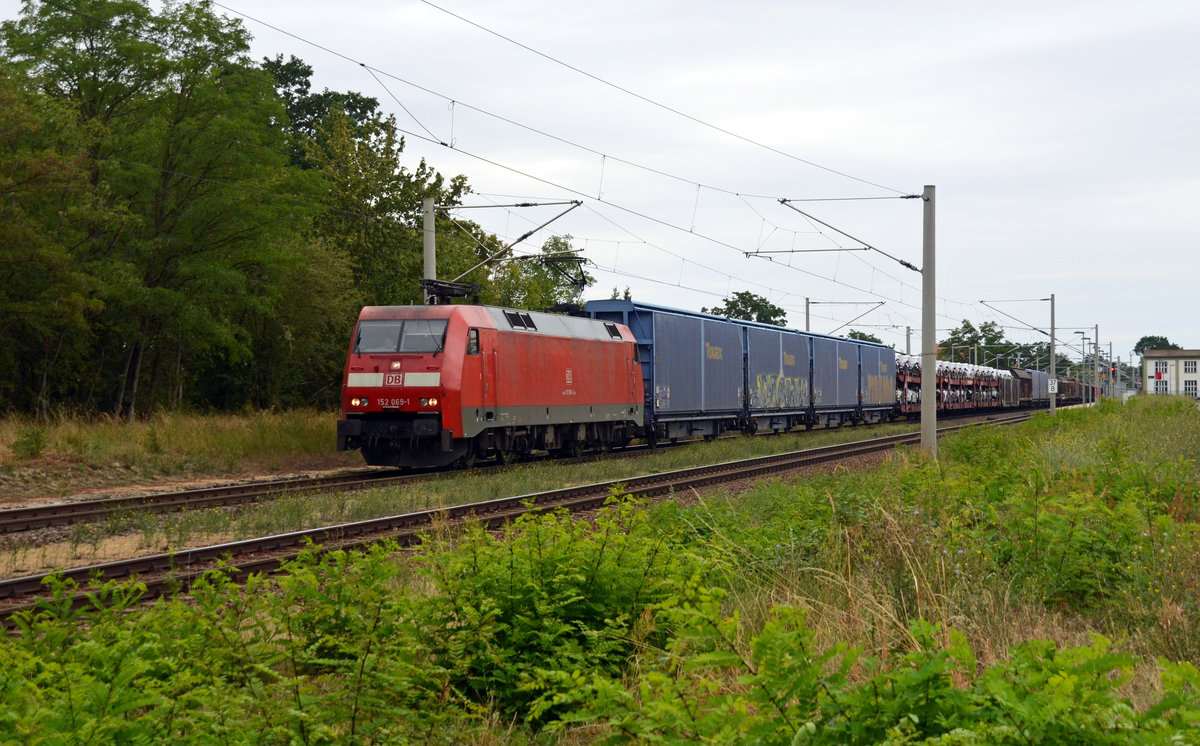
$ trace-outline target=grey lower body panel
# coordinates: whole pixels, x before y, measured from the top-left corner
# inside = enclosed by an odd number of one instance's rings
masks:
[[[609,405],[585,405],[483,408],[463,408],[463,435],[469,438],[496,428],[524,428],[542,426],[598,423],[643,422],[643,405],[613,404]]]

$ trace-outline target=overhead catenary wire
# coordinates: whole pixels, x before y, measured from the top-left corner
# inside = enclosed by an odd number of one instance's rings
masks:
[[[360,67],[366,70],[372,77],[396,103],[415,122],[432,138],[438,137],[422,123],[391,91],[383,82],[371,67],[363,63],[359,63]],[[448,147],[453,147],[445,141],[439,141],[439,144]],[[453,136],[449,139],[453,142]]]
[[[735,250],[738,250],[736,246],[727,242],[705,235],[696,233],[693,226],[688,228],[672,223],[672,222],[656,218],[638,210],[632,210],[612,201],[598,200],[603,203],[610,205],[616,209],[623,210],[631,214],[660,224],[675,230],[679,230],[688,232],[727,248]],[[359,66],[364,68],[372,77],[396,102],[401,108],[405,110],[421,129],[423,129],[428,137],[423,137],[420,139],[424,139],[442,146],[452,148],[452,145],[439,138],[414,116],[412,114],[404,105],[387,87],[375,72],[375,69],[368,66],[363,63],[355,61]],[[857,288],[851,284],[839,281],[835,278],[829,278],[813,272],[795,267],[790,267],[790,264],[789,267],[803,273],[807,274],[816,278],[835,283],[839,285],[864,292],[867,292],[878,297],[888,297],[869,290],[864,291],[862,288]],[[693,182],[689,179],[683,179],[659,170],[651,169],[656,173],[672,178],[678,179],[692,183],[696,183],[698,189],[702,187],[712,189],[715,191],[721,191],[733,194],[737,194],[745,202],[744,196],[767,198],[764,195],[753,195],[740,193],[730,190],[724,190],[714,187],[710,187],[699,182]],[[496,161],[490,159],[482,158],[480,156],[469,154],[484,161],[496,166],[502,168],[529,178],[537,178],[530,174],[506,166]],[[327,52],[351,61],[354,61],[353,59],[321,45],[306,40],[302,40],[307,43],[311,44]],[[261,23],[263,22],[240,13],[218,3],[214,3],[214,4],[255,21]],[[564,189],[578,194],[577,190],[568,189],[562,185],[553,183],[542,179],[543,183],[551,184],[557,188]],[[269,24],[264,24],[265,25],[274,28],[282,33],[288,33]],[[699,263],[693,262],[693,263],[711,270],[711,268]],[[830,169],[825,169],[837,174],[844,175]],[[637,164],[631,162],[627,162],[634,166],[641,167]],[[138,164],[146,167],[155,168],[146,164]],[[847,199],[872,199],[870,198],[844,198]],[[546,133],[540,133],[545,136],[554,137]],[[902,304],[914,308],[916,307],[910,304]],[[728,277],[732,278],[735,276],[724,273]],[[417,137],[416,133],[406,133]],[[890,199],[894,197],[887,197],[885,198],[877,198],[880,199]],[[565,142],[569,142],[560,138],[556,138]],[[890,190],[899,193],[900,190]],[[296,38],[294,34],[287,34]],[[390,75],[381,71],[380,72],[385,75]],[[747,141],[753,143],[754,141],[746,139]],[[681,261],[692,261],[690,260],[684,259]],[[874,186],[882,186],[880,185],[871,184]],[[185,174],[179,174],[183,176],[188,176]],[[886,187],[882,187],[880,188],[891,189]],[[870,184],[871,183],[870,182],[862,182]],[[237,185],[228,185],[232,187]],[[592,151],[597,153],[600,151]],[[805,159],[797,159],[803,161]],[[756,285],[759,283],[751,283]]]
[[[775,200],[775,196],[713,185],[692,177],[678,175],[605,152],[504,116],[437,91],[342,53],[224,4],[213,1],[213,5],[284,35],[333,55],[366,70],[378,82],[380,75],[409,86],[416,90],[442,99],[453,106],[465,108],[488,117],[599,157],[602,164],[602,175],[605,162],[612,161],[685,184],[724,194]],[[392,91],[380,83],[385,91],[436,143],[455,150],[453,138],[448,142],[428,130],[409,110]],[[889,196],[884,199],[895,199]]]
[[[272,29],[353,63],[368,70],[375,79],[374,71],[436,96],[441,97],[455,105],[463,105],[484,114],[526,129],[537,134],[577,147],[600,156],[605,159],[614,159],[638,168],[642,168],[654,173],[683,182],[695,185],[699,188],[707,188],[715,191],[742,197],[747,196],[766,199],[779,199],[710,186],[692,179],[676,176],[657,169],[652,169],[630,161],[619,159],[563,138],[527,126],[476,107],[465,104],[459,100],[418,85],[385,71],[369,66],[358,60],[271,24],[215,1],[213,4],[224,9]],[[543,179],[534,176],[522,170],[507,166],[499,162],[461,149],[450,144],[430,133],[428,137],[399,127],[398,130],[406,134],[437,145],[448,148],[524,177],[532,178],[548,185],[568,191],[579,196],[593,198],[588,193]],[[793,155],[788,154],[731,132],[726,131],[718,127],[714,128],[727,134],[747,142],[822,169],[872,186],[894,192],[898,196],[882,197],[877,199],[911,198],[915,195],[908,194],[903,191],[871,182],[824,167]],[[696,233],[693,226],[687,228],[649,215],[643,212],[624,207],[620,204],[600,198],[594,198],[598,201],[650,221],[658,223],[671,229],[693,234],[727,248],[737,251],[743,251],[733,245],[715,238]],[[862,289],[841,282],[833,278],[826,278],[811,272],[805,273],[861,291]],[[898,259],[871,245],[871,249],[914,269],[913,265]],[[868,290],[870,294],[876,295],[913,308],[917,308],[898,299],[881,295]],[[657,105],[662,106],[631,91],[627,91],[618,86],[613,86],[619,90]],[[825,201],[849,200],[866,198],[820,198]],[[663,107],[686,118],[693,118],[688,115],[665,106]],[[532,52],[548,58],[557,63],[563,64],[531,48],[527,48]],[[428,4],[444,12],[449,12],[430,3]],[[787,267],[803,272],[789,263]],[[706,126],[714,126],[699,120],[695,120]],[[414,116],[414,120],[424,130],[424,125],[417,121]],[[466,19],[461,19],[473,25],[479,26]],[[594,77],[583,71],[577,71],[582,74]],[[385,87],[389,95],[397,98]],[[957,302],[950,299],[942,299],[948,302]],[[408,109],[401,104],[402,108]]]
[[[877,305],[873,306],[857,316],[828,333],[831,335],[835,332],[849,325],[883,305],[883,302],[878,302]]]
[[[212,2],[216,6],[350,62],[366,70],[401,108],[426,132],[429,140],[445,147],[454,149],[453,145],[433,133],[419,121],[390,89],[379,80],[380,74],[442,99],[455,106],[461,106],[539,135],[601,157],[604,161],[611,160],[689,185],[732,196],[766,199],[779,199],[771,195],[753,193],[746,190],[715,186],[697,179],[674,174],[613,155],[494,113],[418,84],[344,54],[226,5],[218,2]],[[760,146],[777,153],[872,186],[894,192],[898,196],[872,197],[849,197],[793,199],[787,201],[841,201],[908,198],[915,196],[896,189],[880,185],[827,168],[803,159],[766,146]],[[753,140],[716,128],[723,132],[757,145]],[[634,92],[625,91],[631,95],[648,101]],[[680,112],[675,112],[687,118],[691,117]],[[702,121],[707,126],[714,127]]]
[[[860,183],[900,194],[904,191],[873,182],[817,163],[747,137],[706,121],[607,80],[524,44],[450,10],[444,8],[428,0],[420,0],[424,4],[518,47],[597,82],[697,124],[762,149],[804,164]]]

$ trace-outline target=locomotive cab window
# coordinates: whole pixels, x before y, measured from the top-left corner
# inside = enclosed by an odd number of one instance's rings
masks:
[[[403,322],[389,320],[387,321],[364,321],[360,323],[356,340],[354,353],[361,354],[396,353]]]
[[[479,340],[479,334],[478,329],[472,328],[468,330],[467,345],[467,355],[477,355],[480,353]]]
[[[440,352],[443,348],[445,331],[448,323],[446,319],[413,319],[405,322],[400,344],[400,353],[423,353]]]
[[[429,353],[442,351],[447,323],[447,319],[413,319],[408,321],[394,320],[369,320],[360,322],[354,350],[355,354]]]

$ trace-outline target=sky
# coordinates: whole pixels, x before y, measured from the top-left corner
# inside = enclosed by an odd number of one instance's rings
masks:
[[[607,298],[615,288],[643,301],[694,310],[717,305],[735,291],[751,291],[788,310],[789,326],[805,329],[806,299],[813,331],[843,335],[853,328],[874,334],[900,351],[920,349],[921,276],[895,260],[922,265],[923,202],[899,198],[935,185],[937,338],[962,323],[995,321],[1014,342],[1045,341],[1053,295],[1060,351],[1078,360],[1081,332],[1124,361],[1142,335],[1161,335],[1186,348],[1200,348],[1200,328],[1195,322],[1200,240],[1200,6],[1195,0],[955,2],[630,0],[393,0],[220,0],[213,9],[241,21],[253,36],[252,56],[296,55],[314,67],[313,87],[374,95],[404,133],[410,168],[421,159],[447,176],[466,174],[473,191],[458,214],[511,241],[557,216],[571,199],[584,203],[516,246],[531,252],[551,236],[570,235],[597,281],[584,298]],[[17,17],[17,0],[0,0],[4,19]]]

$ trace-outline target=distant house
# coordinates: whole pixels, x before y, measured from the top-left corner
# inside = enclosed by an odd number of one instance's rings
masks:
[[[1160,350],[1148,349],[1143,352],[1143,368],[1144,374],[1143,391],[1149,394],[1179,394],[1200,398],[1200,350]]]

